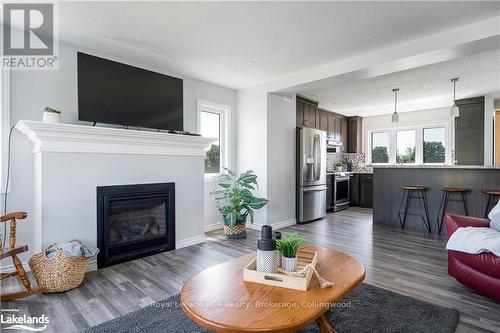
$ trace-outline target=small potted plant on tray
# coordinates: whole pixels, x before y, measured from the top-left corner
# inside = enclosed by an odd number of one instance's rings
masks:
[[[248,215],[250,215],[252,224],[254,210],[260,209],[268,203],[268,199],[256,197],[252,194],[251,190],[258,188],[257,177],[253,171],[249,170],[238,176],[229,169],[224,168],[227,172],[216,177],[215,180],[218,184],[220,188],[209,193],[214,196],[218,209],[223,216],[224,226],[224,230],[227,238],[236,239],[246,238],[246,227],[245,225]]]
[[[305,243],[305,239],[297,233],[291,233],[276,240],[276,244],[277,248],[282,255],[282,267],[285,271],[292,272],[296,271],[297,267],[297,252],[300,247]]]

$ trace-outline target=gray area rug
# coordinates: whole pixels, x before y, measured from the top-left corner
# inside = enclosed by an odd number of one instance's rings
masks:
[[[442,333],[454,332],[458,322],[459,314],[457,310],[441,307],[367,284],[362,284],[340,302],[338,307],[332,308],[326,314],[335,330],[340,333],[345,332],[361,333],[366,332],[427,332]],[[137,332],[160,333],[202,333],[209,332],[191,321],[183,312],[179,302],[179,295],[175,295],[160,303],[172,305],[168,308],[149,306],[121,317],[87,329],[85,333]],[[319,332],[318,326],[314,323],[299,332],[308,333]]]

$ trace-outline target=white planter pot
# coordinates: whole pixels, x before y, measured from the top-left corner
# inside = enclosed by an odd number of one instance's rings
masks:
[[[282,267],[285,271],[294,272],[296,271],[297,267],[297,257],[289,258],[282,256]]]
[[[50,112],[44,112],[43,115],[43,122],[46,123],[60,123],[60,113]]]

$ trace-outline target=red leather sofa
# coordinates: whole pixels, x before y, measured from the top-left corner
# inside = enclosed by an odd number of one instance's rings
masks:
[[[500,257],[497,256],[490,252],[487,252],[475,255],[457,251],[448,250],[448,269],[449,275],[454,277],[457,281],[474,289],[480,293],[500,301]],[[465,227],[469,226],[476,227],[489,227],[489,220],[471,217],[454,215],[450,214],[445,217],[446,226],[449,238],[459,227]]]

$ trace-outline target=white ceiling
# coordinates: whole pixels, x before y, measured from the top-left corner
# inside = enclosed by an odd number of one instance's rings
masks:
[[[432,2],[421,1],[417,2],[60,2],[60,39],[91,49],[211,82],[236,89],[254,86],[300,70],[384,47],[495,16],[500,14],[500,2]]]
[[[500,49],[452,60],[362,80],[350,81],[340,78],[327,87],[317,90],[309,90],[305,88],[297,93],[316,99],[320,102],[320,107],[350,116],[354,115],[369,116],[390,113],[394,111],[394,97],[393,88],[399,88],[398,105],[398,111],[403,112],[451,106],[453,87],[450,79],[456,77],[460,79],[457,85],[457,99],[491,94],[500,98]]]

